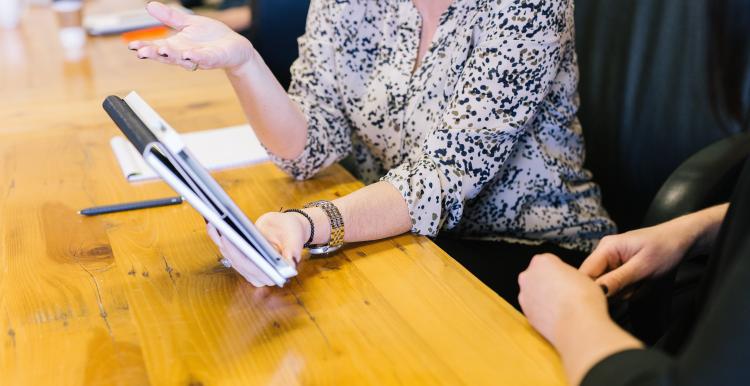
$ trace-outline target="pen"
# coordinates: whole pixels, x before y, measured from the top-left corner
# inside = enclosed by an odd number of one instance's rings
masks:
[[[134,210],[157,207],[173,205],[179,204],[183,202],[183,197],[175,197],[158,199],[136,202],[118,204],[82,209],[78,213],[82,215],[89,216],[119,212],[124,211]]]

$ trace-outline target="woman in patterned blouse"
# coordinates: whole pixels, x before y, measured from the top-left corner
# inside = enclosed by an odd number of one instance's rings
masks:
[[[318,0],[311,3],[305,35],[300,40],[300,57],[292,67],[293,81],[287,93],[280,87],[249,42],[215,20],[183,14],[155,2],[146,6],[152,15],[180,32],[163,41],[130,43],[139,56],[192,69],[224,69],[258,137],[271,154],[274,162],[296,179],[307,179],[351,153],[355,157],[356,175],[370,185],[334,202],[344,217],[346,242],[380,239],[409,231],[433,237],[443,230],[457,238],[489,241],[498,253],[480,258],[490,261],[519,258],[497,248],[518,245],[553,245],[569,251],[588,252],[603,235],[614,232],[614,225],[600,205],[600,192],[583,166],[584,146],[577,118],[577,67],[574,47],[573,0],[352,0],[348,1]],[[287,258],[299,261],[304,244],[310,234],[310,223],[298,213],[267,213],[256,224]],[[329,221],[321,209],[305,209],[314,222],[314,244],[326,243],[330,235]],[[254,285],[272,284],[257,270],[237,268]],[[227,257],[238,255],[230,244],[208,229]],[[511,277],[522,269],[531,254]]]

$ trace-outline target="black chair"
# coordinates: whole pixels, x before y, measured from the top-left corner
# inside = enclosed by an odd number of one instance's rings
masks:
[[[742,163],[750,153],[750,136],[733,127],[725,127],[714,117],[709,97],[707,59],[707,0],[576,0],[577,49],[579,54],[581,107],[579,113],[587,144],[587,165],[602,188],[603,202],[621,231],[652,225],[728,200]],[[634,314],[644,316],[631,320],[633,332],[650,344],[660,337],[675,311],[663,295],[673,291],[688,291],[696,285],[704,260],[696,259],[684,263],[671,275],[643,286],[628,304]],[[661,323],[653,323],[655,311]]]
[[[291,81],[290,67],[298,56],[298,44],[297,39],[305,33],[306,18],[309,6],[309,0],[249,0],[253,17],[253,20],[249,29],[243,33],[252,43],[283,87],[288,88]]]

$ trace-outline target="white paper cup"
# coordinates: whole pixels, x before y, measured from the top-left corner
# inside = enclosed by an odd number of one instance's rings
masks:
[[[85,31],[82,27],[82,12],[83,2],[80,0],[57,0],[52,3],[52,9],[56,12],[59,30],[59,39],[64,52],[65,61],[79,61],[84,55],[84,49],[86,41],[86,35]]]
[[[79,61],[84,55],[84,49],[86,41],[86,35],[85,30],[81,27],[66,27],[59,30],[59,36],[62,47],[64,51],[64,56],[67,61]]]
[[[75,27],[80,27],[82,24],[82,10],[83,2],[79,0],[61,0],[52,2],[52,8],[55,12],[57,14],[58,24],[60,28]]]

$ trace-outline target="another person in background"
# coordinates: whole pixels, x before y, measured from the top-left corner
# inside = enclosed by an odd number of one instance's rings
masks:
[[[515,278],[536,250],[555,248],[577,265],[602,236],[615,230],[600,202],[599,190],[583,167],[584,147],[581,128],[577,120],[577,77],[572,0],[505,0],[501,1],[443,0],[416,0],[352,1],[318,0],[311,3],[305,34],[300,40],[300,56],[292,68],[292,81],[288,94],[273,77],[256,49],[248,41],[215,20],[176,12],[158,3],[148,4],[149,13],[180,32],[163,41],[130,43],[139,56],[190,69],[225,69],[251,125],[276,164],[296,179],[307,179],[353,152],[357,176],[370,185],[332,202],[316,203],[298,212],[268,213],[256,220],[260,230],[289,260],[300,261],[304,245],[314,245],[321,251],[339,247],[341,243],[381,239],[409,231],[428,236],[449,232],[463,248],[448,251],[463,264],[476,257],[492,263],[477,272],[482,279],[504,277],[495,289],[510,301],[516,300]],[[272,282],[254,267],[242,267],[243,256],[211,227],[209,232],[224,254],[253,285],[268,285]]]
[[[252,14],[248,4],[248,0],[224,0],[214,7],[206,7],[205,0],[181,0],[180,3],[184,7],[195,11],[198,15],[210,17],[223,23],[235,31],[243,34],[249,29],[252,19]]]
[[[730,386],[750,385],[750,286],[750,159],[741,174],[730,204],[720,205],[655,226],[605,238],[577,271],[551,254],[536,256],[518,279],[521,289],[519,301],[531,324],[554,345],[560,353],[571,384],[588,386],[649,385],[715,385]],[[676,352],[668,353],[656,348],[646,349],[641,342],[621,329],[608,317],[605,293],[611,296],[642,280],[660,276],[675,268],[688,253],[701,253],[713,249],[699,290],[685,317],[674,321],[669,330],[686,333],[669,334],[669,347]],[[750,128],[750,2],[742,0],[712,0],[710,4],[713,17],[713,37],[710,41],[713,87],[719,113],[746,129]]]

